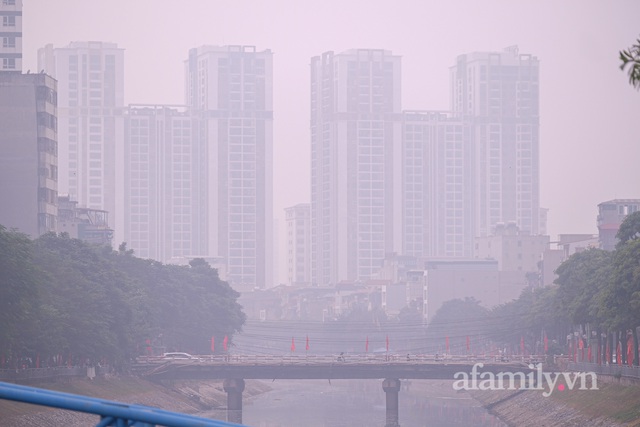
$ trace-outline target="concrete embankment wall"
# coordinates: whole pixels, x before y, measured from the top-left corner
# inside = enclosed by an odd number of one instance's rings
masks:
[[[550,397],[543,396],[542,392],[537,390],[521,391],[513,390],[471,391],[467,392],[496,416],[508,425],[516,427],[540,426],[555,427],[585,427],[619,427],[640,426],[640,386],[623,384],[619,381],[611,378],[600,377],[598,383],[598,390],[572,390],[554,391]]]

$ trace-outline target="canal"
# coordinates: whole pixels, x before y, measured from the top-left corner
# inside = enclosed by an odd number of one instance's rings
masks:
[[[254,427],[383,427],[385,423],[385,395],[381,385],[383,380],[290,380],[277,380],[268,384],[273,388],[269,392],[243,400],[243,424]],[[401,427],[466,427],[471,425],[479,427],[507,427],[463,391],[457,392],[451,387],[451,381],[431,380],[404,380],[399,400],[399,419]],[[226,411],[212,411],[203,415],[211,418],[226,419]]]

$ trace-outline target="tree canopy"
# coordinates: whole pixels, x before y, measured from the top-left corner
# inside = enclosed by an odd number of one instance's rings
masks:
[[[616,236],[618,240],[617,248],[621,248],[627,243],[632,240],[640,238],[640,210],[630,214],[625,218],[618,231]]]
[[[96,247],[64,235],[46,234],[32,241],[22,234],[0,226],[0,340],[0,353],[7,357],[25,356],[46,358],[55,356],[82,361],[108,361],[115,364],[122,364],[154,347],[159,351],[187,351],[201,354],[210,352],[211,337],[230,337],[244,325],[245,315],[237,302],[238,294],[203,260],[194,260],[190,266],[175,266],[137,258],[122,244],[117,252],[107,247]]]

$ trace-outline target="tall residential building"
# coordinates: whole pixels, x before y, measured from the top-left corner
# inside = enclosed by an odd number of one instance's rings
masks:
[[[470,164],[475,195],[474,208],[476,236],[487,236],[499,221],[505,223],[514,221],[522,232],[539,235],[539,61],[535,56],[519,53],[516,45],[498,53],[477,52],[458,56],[456,63],[451,69],[451,92],[452,108],[470,128],[469,141],[473,147],[473,159]]]
[[[293,206],[285,209],[287,249],[287,283],[290,285],[311,285],[311,215],[310,204],[305,203]]]
[[[311,59],[311,161],[312,283],[321,286],[347,280],[369,279],[377,274],[387,253],[398,252],[400,248],[401,188],[400,170],[401,164],[401,58],[386,50],[358,49],[336,54],[328,52]]]
[[[138,257],[149,258],[164,262],[177,258],[190,258],[208,255],[206,217],[206,178],[205,147],[199,136],[201,120],[185,107],[158,105],[130,105],[126,110],[125,118],[124,157],[124,180],[127,184],[124,188],[124,239]]]
[[[0,4],[0,17],[2,20],[2,26],[0,30],[0,37],[2,41],[0,48],[0,59],[1,61],[0,72],[22,72],[22,0],[2,0]]]
[[[618,241],[616,236],[620,227],[626,216],[640,210],[640,199],[616,199],[604,202],[598,204],[598,209],[599,213],[597,219],[597,224],[599,232],[599,240],[600,248],[606,250],[614,250]]]
[[[472,169],[473,150],[468,140],[468,132],[462,121],[445,112],[431,111],[405,111],[403,117],[402,154],[402,255],[423,259],[431,257],[471,257],[472,253],[475,228],[473,222],[473,183],[471,173]]]
[[[82,207],[109,212],[115,234],[115,245],[123,241],[123,215],[115,209],[122,206],[117,189],[123,187],[122,155],[123,125],[122,111],[124,106],[124,50],[113,43],[97,42],[74,42],[65,47],[56,49],[50,44],[38,50],[38,67],[58,80],[59,146],[59,192],[67,194]]]
[[[258,51],[252,46],[204,46],[190,50],[185,65],[185,88],[186,104],[203,116],[202,137],[206,144],[206,152],[202,158],[208,166],[206,182],[207,197],[208,249],[210,255],[224,258],[227,264],[227,278],[236,289],[270,288],[273,277],[272,268],[273,237],[272,186],[273,164],[273,55],[270,50]]]
[[[45,74],[24,74],[13,72],[0,72],[0,224],[8,228],[16,228],[34,238],[49,231],[56,231],[58,170],[57,165],[57,106],[56,80]]]

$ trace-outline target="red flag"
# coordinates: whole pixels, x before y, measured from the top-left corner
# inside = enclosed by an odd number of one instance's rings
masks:
[[[449,338],[450,337],[446,336],[446,353],[449,353]]]
[[[521,336],[521,340],[520,344],[521,354],[524,355],[525,351],[525,347],[524,338],[525,337]]]
[[[226,334],[223,340],[223,347],[224,351],[227,351],[228,349],[228,337]]]
[[[545,355],[547,353],[549,349],[548,338],[545,332],[544,336],[544,340],[543,338],[544,344],[544,351]]]
[[[215,336],[212,336],[211,339],[211,350],[213,354],[215,351]]]
[[[295,344],[294,337],[292,337],[291,344],[291,352],[295,352]]]
[[[306,339],[306,345],[305,347],[307,352],[310,348],[309,343],[309,338],[307,334]]]
[[[634,336],[630,335],[627,342],[627,362],[629,366],[633,365],[634,356],[633,347],[633,337]]]
[[[587,358],[588,362],[591,362],[592,356],[592,350],[591,346],[589,346],[587,352]]]
[[[386,339],[386,350],[388,353],[389,349],[389,338],[387,334]]]
[[[365,352],[368,353],[369,345],[369,340],[367,335],[365,345]]]
[[[606,363],[611,363],[611,351],[608,337],[607,335],[606,352]]]
[[[470,339],[468,335],[466,337],[466,347],[468,353],[470,350]]]

